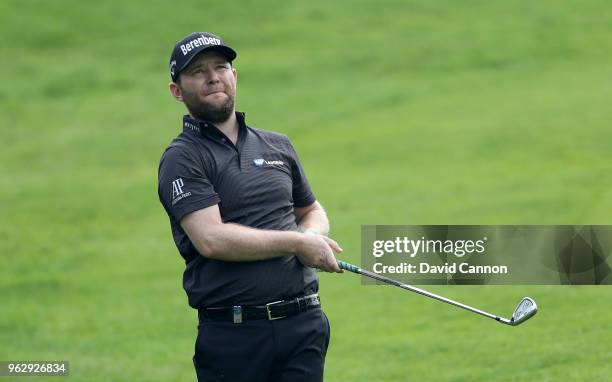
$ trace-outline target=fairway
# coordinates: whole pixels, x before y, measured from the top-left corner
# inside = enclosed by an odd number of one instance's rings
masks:
[[[7,0],[0,4],[1,55],[5,58],[0,77],[0,171],[0,360],[69,360],[71,381],[195,381],[192,359],[197,323],[196,312],[189,308],[181,283],[184,264],[172,240],[168,219],[157,197],[157,169],[162,151],[180,131],[184,107],[169,95],[168,59],[175,41],[193,31],[209,31],[223,36],[238,53],[238,110],[246,112],[249,126],[286,133],[293,141],[318,200],[325,206],[331,222],[331,235],[345,250],[338,258],[360,265],[360,225],[612,224],[612,128],[612,65],[612,8],[605,1],[352,1],[179,3],[102,1],[98,2]],[[320,274],[322,305],[331,322],[332,338],[325,367],[325,381],[605,381],[612,375],[611,286],[427,286],[427,290],[508,318],[521,297],[530,296],[538,303],[539,313],[520,327],[511,327],[391,286],[363,286],[358,274]]]

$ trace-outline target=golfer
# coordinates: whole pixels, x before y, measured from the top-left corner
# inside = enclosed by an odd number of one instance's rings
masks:
[[[160,200],[169,217],[173,238],[186,266],[183,276],[183,284],[190,306],[198,310],[199,324],[193,360],[198,381],[292,381],[321,381],[330,335],[329,322],[321,309],[315,268],[330,272],[341,272],[334,255],[342,250],[336,242],[328,238],[329,224],[324,210],[315,197],[293,146],[285,135],[254,128],[246,124],[245,113],[235,112],[237,73],[232,64],[237,54],[222,38],[206,32],[197,32],[187,36],[175,44],[170,60],[170,92],[176,100],[184,103],[188,112],[182,119],[182,131],[170,144],[161,157],[158,178],[158,192]]]

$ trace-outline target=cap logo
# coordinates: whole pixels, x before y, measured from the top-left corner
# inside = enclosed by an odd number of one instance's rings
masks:
[[[223,45],[220,39],[212,37],[207,37],[201,34],[201,36],[186,43],[181,45],[180,48],[185,57],[189,52],[195,48],[200,46],[215,45]]]
[[[173,77],[175,73],[176,64],[176,60],[172,60],[174,61],[171,61],[170,66],[170,72]]]

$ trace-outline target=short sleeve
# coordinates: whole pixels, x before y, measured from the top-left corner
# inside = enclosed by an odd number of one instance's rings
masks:
[[[187,214],[197,210],[206,208],[219,203],[220,199],[205,172],[201,157],[183,147],[174,146],[169,148],[162,156],[159,167],[158,178],[158,192],[159,198],[170,218],[178,222]]]
[[[316,201],[315,196],[312,191],[304,170],[300,162],[298,155],[290,141],[288,139],[288,145],[293,161],[291,169],[293,186],[292,191],[292,195],[295,207],[305,207],[310,205]]]

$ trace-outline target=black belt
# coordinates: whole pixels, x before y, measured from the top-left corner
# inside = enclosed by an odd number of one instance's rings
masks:
[[[198,316],[200,321],[204,321],[208,320],[215,321],[228,321],[236,323],[240,323],[245,320],[254,320],[261,319],[274,320],[291,316],[313,309],[320,307],[320,297],[316,294],[310,295],[289,300],[272,302],[264,305],[256,306],[243,306],[202,308],[198,310]]]

